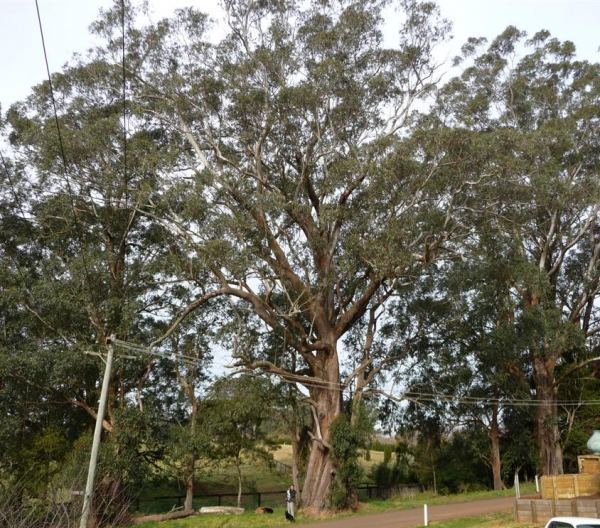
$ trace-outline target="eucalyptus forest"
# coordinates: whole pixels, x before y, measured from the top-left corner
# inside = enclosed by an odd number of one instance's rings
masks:
[[[542,30],[530,36],[512,26],[490,41],[473,35],[451,65],[440,65],[435,52],[449,38],[451,27],[433,2],[399,0],[393,20],[384,20],[390,6],[378,0],[222,0],[228,28],[216,39],[209,16],[192,8],[177,11],[172,18],[142,24],[143,6],[119,0],[90,27],[101,43],[32,88],[27,98],[0,111],[0,498],[18,490],[18,504],[47,500],[52,491],[84,480],[108,345],[115,348],[96,487],[96,500],[129,501],[154,482],[176,482],[184,492],[186,511],[211,463],[224,462],[236,468],[236,492],[242,494],[244,459],[271,460],[275,444],[292,445],[289,480],[298,488],[301,506],[312,511],[353,507],[360,482],[415,484],[441,492],[510,486],[515,472],[524,478],[573,472],[592,430],[600,428],[600,64],[579,59],[574,45]],[[382,435],[393,439],[394,456],[366,475],[357,461]],[[395,27],[395,45],[384,40],[384,23]]]

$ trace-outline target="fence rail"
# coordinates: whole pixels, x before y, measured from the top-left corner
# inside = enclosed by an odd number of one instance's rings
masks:
[[[373,485],[364,485],[357,488],[360,500],[365,501],[376,499],[387,499],[393,496],[401,496],[407,498],[414,498],[421,488],[409,485],[401,486],[384,487]],[[276,506],[284,504],[286,490],[278,490],[274,491],[246,492],[241,494],[242,505],[247,507]],[[150,510],[162,511],[179,508],[183,505],[186,496],[182,494],[151,497],[138,497],[135,501],[136,511],[141,511],[142,504],[151,504]],[[194,508],[210,505],[225,505],[236,505],[238,493],[221,493],[219,494],[194,495]]]

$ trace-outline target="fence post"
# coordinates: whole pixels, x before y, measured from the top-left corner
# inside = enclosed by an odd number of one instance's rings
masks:
[[[221,506],[222,502],[221,501],[221,496],[219,493],[218,498],[218,506]]]
[[[257,506],[260,507],[261,505],[261,493],[259,492],[257,492]]]
[[[372,497],[372,488],[371,486],[367,486],[368,498],[370,501]]]

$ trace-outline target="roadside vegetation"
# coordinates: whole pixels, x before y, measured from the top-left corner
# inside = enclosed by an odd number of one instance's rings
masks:
[[[347,512],[330,513],[315,517],[307,516],[302,513],[297,517],[297,522],[304,523],[317,523],[322,520],[352,517],[420,507],[424,504],[433,505],[453,504],[515,495],[513,489],[499,491],[485,491],[443,496],[434,496],[430,493],[422,493],[412,499],[391,498],[387,500],[374,500],[361,504],[356,512]],[[179,520],[168,521],[159,523],[145,523],[138,526],[145,528],[173,528],[186,527],[193,528],[197,527],[208,528],[218,527],[235,528],[246,526],[253,527],[276,527],[290,525],[284,518],[284,506],[274,507],[274,513],[269,515],[259,514],[249,511],[240,516],[232,515],[209,515]],[[512,514],[495,514],[487,516],[454,521],[447,523],[432,522],[430,526],[439,526],[445,528],[489,527],[530,528],[525,524],[518,524],[513,521]],[[531,483],[522,485],[522,493],[534,493],[534,487]]]
[[[302,508],[324,513],[354,511],[360,504],[359,486],[367,481],[385,490],[426,490],[436,500],[511,487],[513,479],[574,472],[591,430],[599,428],[600,352],[600,64],[579,59],[573,42],[559,40],[543,29],[531,36],[510,25],[497,36],[468,39],[450,67],[438,64],[436,48],[450,41],[451,27],[436,4],[426,0],[223,0],[223,28],[195,8],[181,9],[165,20],[150,20],[141,0],[116,0],[91,26],[97,46],[73,59],[0,115],[0,525],[57,528],[79,516],[95,422],[102,434],[90,524],[100,528],[126,522],[139,500],[178,493],[183,511],[191,516],[201,494],[228,491],[241,506],[244,493],[296,486]],[[97,417],[105,366],[114,351],[115,363],[106,373],[106,415]],[[364,512],[402,505],[392,501],[364,506]],[[385,36],[390,19],[395,23],[393,44]],[[148,505],[150,511],[169,507],[169,500]],[[272,468],[279,456],[286,466]]]
[[[448,522],[434,522],[430,523],[430,526],[438,528],[541,528],[540,524],[533,525],[525,523],[519,523],[515,522],[510,514],[497,514],[488,516],[465,518],[467,519],[460,519]]]

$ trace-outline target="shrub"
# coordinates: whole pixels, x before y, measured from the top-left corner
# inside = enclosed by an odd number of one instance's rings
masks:
[[[357,507],[358,499],[357,488],[363,476],[363,471],[358,461],[360,450],[368,448],[372,426],[372,421],[365,407],[361,406],[356,412],[358,413],[354,424],[352,424],[347,414],[342,414],[331,424],[331,441],[333,448],[333,457],[336,468],[336,474],[330,492],[330,505],[335,509],[344,509]]]

